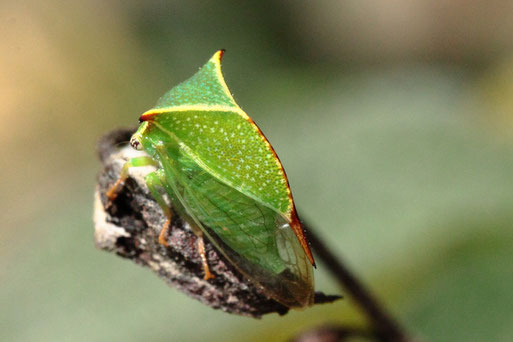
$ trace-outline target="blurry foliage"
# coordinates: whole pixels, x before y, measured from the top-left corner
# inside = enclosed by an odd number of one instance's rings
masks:
[[[423,11],[429,2],[418,0],[405,7],[405,2],[349,2],[334,8],[327,2],[173,2],[155,1],[23,2],[7,1],[0,5],[1,32],[0,49],[0,112],[3,124],[2,221],[0,229],[0,339],[10,341],[205,340],[284,340],[309,327],[328,322],[362,323],[349,299],[281,317],[271,316],[257,321],[216,312],[171,289],[151,274],[125,261],[95,250],[92,241],[92,196],[98,164],[94,150],[95,139],[113,127],[134,125],[140,113],[151,107],[164,91],[192,74],[217,48],[227,48],[224,66],[227,82],[244,109],[255,119],[276,148],[289,175],[300,213],[318,226],[322,234],[412,331],[427,340],[510,340],[513,333],[512,298],[513,230],[511,211],[513,195],[511,123],[513,119],[511,68],[513,57],[506,1],[487,2],[482,22],[479,15],[484,2],[475,0],[471,6],[453,4],[436,23],[438,10]],[[320,266],[316,274],[318,288],[327,292],[339,291]],[[376,12],[378,8],[382,21],[372,21]],[[435,2],[439,8],[444,8],[444,1]]]

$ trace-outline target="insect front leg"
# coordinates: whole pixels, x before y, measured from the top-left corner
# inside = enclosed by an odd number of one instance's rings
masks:
[[[107,191],[106,195],[108,199],[107,207],[111,207],[110,206],[116,198],[123,187],[124,184],[129,175],[129,169],[133,167],[152,166],[157,166],[156,161],[150,157],[146,156],[142,157],[135,157],[128,160],[123,166],[119,177],[113,186]]]

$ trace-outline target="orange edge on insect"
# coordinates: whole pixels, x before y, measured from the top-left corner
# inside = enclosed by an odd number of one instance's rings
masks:
[[[295,207],[293,207],[291,214],[291,222],[290,224],[291,228],[297,237],[307,256],[310,262],[314,268],[316,268],[316,264],[311,251],[309,242],[306,236],[306,232],[299,220]]]
[[[219,61],[221,61],[225,52],[226,52],[226,49],[221,49],[216,52],[216,54],[218,55],[217,57]]]
[[[154,112],[150,110],[142,114],[139,118],[139,122],[142,123],[142,122],[151,120],[159,113],[155,112]]]
[[[287,175],[279,158],[274,149],[256,123],[248,116],[247,119],[257,130],[258,134],[262,137],[270,149],[274,157],[278,161],[277,165],[278,164],[285,178],[289,200],[291,205],[291,208],[289,214],[290,222],[290,226],[294,233],[298,239],[312,266],[317,267],[308,241],[303,227],[299,220],[293,199]]]

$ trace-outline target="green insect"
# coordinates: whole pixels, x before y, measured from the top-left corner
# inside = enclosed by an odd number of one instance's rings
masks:
[[[159,236],[159,242],[167,247],[168,229],[173,212],[185,218],[198,238],[198,249],[203,261],[205,279],[213,278],[204,249],[203,237],[207,238],[237,269],[263,290],[270,297],[288,307],[297,308],[312,305],[314,295],[313,272],[314,260],[302,227],[297,215],[285,172],[274,150],[255,123],[235,102],[221,74],[221,60],[225,50],[220,50],[192,77],[170,90],[160,99],[155,107],[141,115],[139,128],[130,140],[131,146],[138,150],[144,150],[148,156],[132,158],[124,165],[119,179],[106,194],[112,203],[128,176],[128,168],[151,165],[156,166],[156,171],[149,173],[145,178],[148,188],[168,218]]]

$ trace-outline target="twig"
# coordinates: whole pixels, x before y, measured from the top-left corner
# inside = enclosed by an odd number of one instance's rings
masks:
[[[368,318],[379,339],[388,342],[405,342],[412,341],[407,335],[394,318],[384,308],[371,293],[333,252],[321,240],[311,225],[303,222],[308,234],[309,240],[314,251],[323,262],[324,265],[339,283],[352,297]]]

